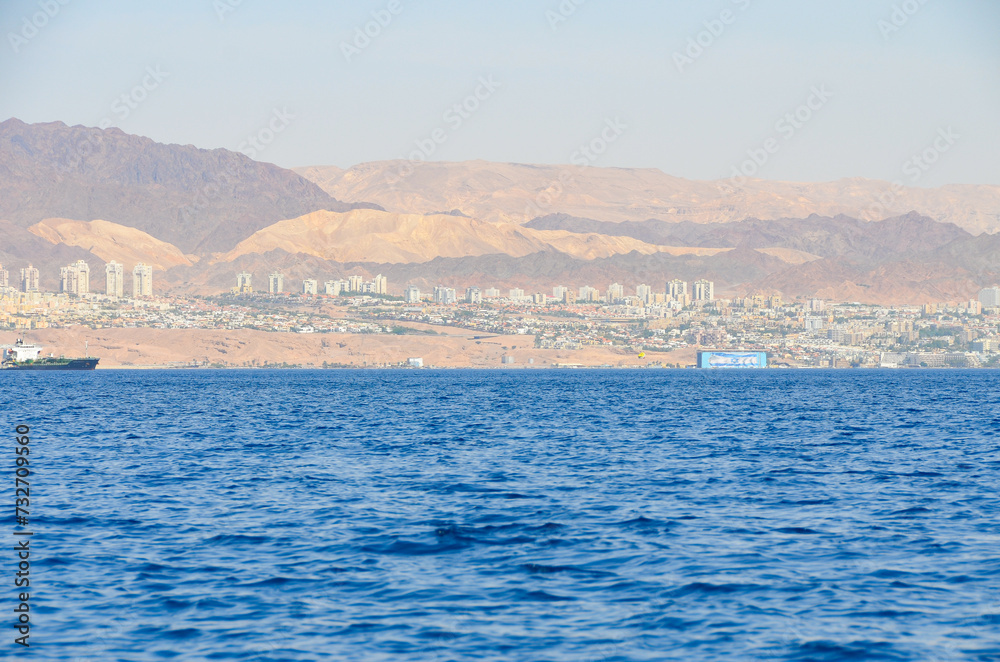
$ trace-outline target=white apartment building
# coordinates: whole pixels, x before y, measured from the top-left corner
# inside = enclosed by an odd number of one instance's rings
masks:
[[[1000,307],[1000,287],[994,285],[993,287],[985,288],[980,291],[978,297],[978,301],[986,308],[993,308]]]
[[[614,303],[624,298],[624,287],[618,283],[612,283],[608,288],[606,298],[608,304]]]
[[[60,268],[60,292],[80,295],[89,294],[89,266],[83,259],[78,261],[66,267]]]
[[[105,268],[106,274],[106,293],[109,297],[122,298],[124,290],[124,269],[123,265],[114,261],[107,263]]]
[[[694,282],[693,291],[693,299],[696,301],[714,301],[714,284],[712,281],[702,280]]]
[[[268,290],[269,294],[279,294],[283,292],[283,274],[276,272],[269,275],[269,279]]]
[[[153,294],[153,270],[151,266],[140,263],[133,268],[133,298],[146,297],[151,297]]]

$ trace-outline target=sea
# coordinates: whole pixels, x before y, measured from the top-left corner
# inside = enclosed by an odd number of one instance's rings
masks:
[[[7,517],[2,536],[30,530],[30,648],[17,644],[14,542],[2,546],[1,656],[40,660],[244,660],[612,662],[638,660],[1000,660],[1000,371],[759,370],[510,370],[122,370],[0,374],[5,403],[3,504],[13,516],[16,425],[30,426],[30,512],[26,529]]]

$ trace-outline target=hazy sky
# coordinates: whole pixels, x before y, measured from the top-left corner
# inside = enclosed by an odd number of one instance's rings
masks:
[[[927,186],[955,183],[1000,184],[1000,2],[993,0],[709,0],[703,2],[576,0],[354,1],[176,0],[160,3],[101,0],[4,0],[0,5],[0,118],[113,126],[163,142],[237,149],[282,166],[335,165],[426,155],[432,160],[480,159],[527,163],[584,162],[599,166],[652,167],[695,180],[731,177],[735,165],[766,179],[814,181],[860,176]],[[366,27],[375,37],[357,38]]]

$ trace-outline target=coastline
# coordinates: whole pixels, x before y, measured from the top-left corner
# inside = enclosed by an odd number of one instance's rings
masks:
[[[696,349],[691,347],[668,352],[648,353],[643,359],[628,347],[584,346],[578,349],[536,349],[534,335],[510,335],[485,338],[475,332],[453,328],[442,329],[447,335],[337,334],[277,333],[245,329],[231,330],[67,327],[32,330],[27,337],[33,342],[43,345],[45,354],[80,356],[87,342],[89,355],[102,359],[97,369],[246,369],[269,368],[300,369],[375,368],[390,369],[464,368],[479,369],[604,368],[646,368],[668,364],[682,368],[695,363]],[[411,368],[406,365],[410,358],[422,358],[425,368]],[[502,363],[505,356],[513,363]]]

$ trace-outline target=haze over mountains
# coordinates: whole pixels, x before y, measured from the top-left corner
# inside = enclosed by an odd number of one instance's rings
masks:
[[[731,222],[750,218],[769,219],[843,215],[864,220],[880,220],[914,211],[939,221],[951,222],[975,234],[1000,231],[1000,186],[953,185],[935,189],[900,188],[889,182],[855,178],[826,183],[798,183],[748,179],[737,184],[727,179],[714,182],[685,180],[654,169],[599,168],[568,165],[505,164],[475,161],[461,163],[386,161],[360,164],[346,170],[334,167],[309,167],[293,169],[341,200],[376,202],[390,212],[417,213],[456,209],[479,220],[523,223],[554,212],[609,221],[642,221],[652,218],[668,221]]]
[[[259,285],[274,268],[286,273],[286,288],[295,291],[301,278],[341,278],[351,273],[388,275],[391,291],[399,292],[406,283],[517,287],[546,292],[554,285],[650,284],[659,289],[670,278],[715,280],[717,293],[739,295],[755,291],[885,303],[963,300],[1000,276],[1000,186],[950,186],[937,189],[895,189],[888,183],[855,179],[819,185],[751,180],[734,189],[731,182],[696,182],[669,176],[657,170],[504,164],[483,162],[410,164],[394,161],[362,164],[349,169],[310,167],[287,170],[226,150],[161,144],[114,129],[68,127],[59,122],[29,125],[13,119],[0,124],[0,262],[12,272],[31,261],[42,270],[42,288],[54,289],[58,267],[82,257],[100,274],[105,260],[154,265],[157,288],[208,294],[227,291],[239,270],[250,270]]]

